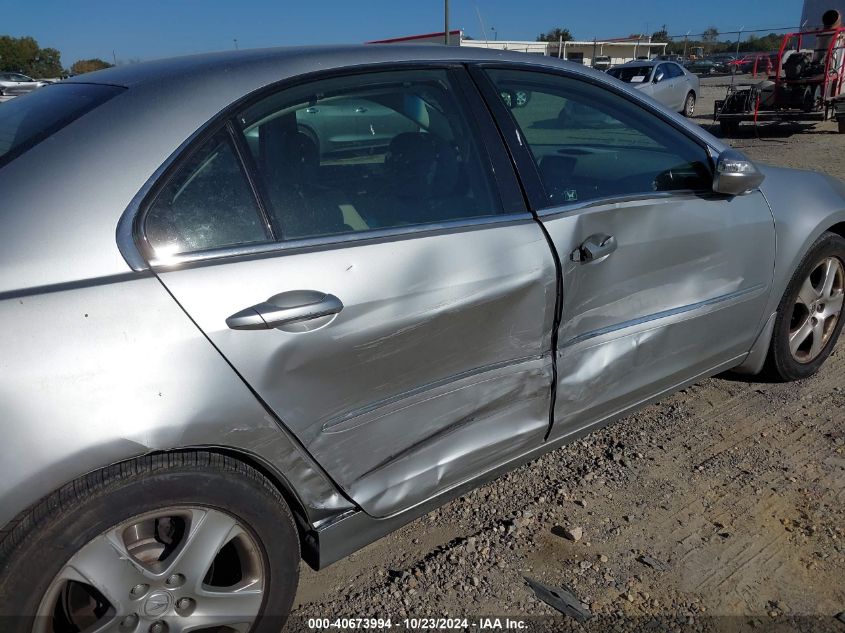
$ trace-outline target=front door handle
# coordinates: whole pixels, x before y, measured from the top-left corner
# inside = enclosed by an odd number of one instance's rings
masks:
[[[571,261],[581,263],[593,263],[604,260],[617,249],[617,242],[615,237],[602,234],[594,234],[589,237],[575,250],[570,255]]]
[[[342,302],[335,295],[309,290],[298,290],[275,295],[266,301],[237,312],[226,319],[226,324],[230,329],[243,330],[258,330],[275,328],[299,322],[311,320],[339,313],[344,307]]]

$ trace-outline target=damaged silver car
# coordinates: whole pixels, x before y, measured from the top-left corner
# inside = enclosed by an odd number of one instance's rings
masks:
[[[676,114],[603,73],[555,60],[464,47],[364,47],[243,51],[123,66],[46,87],[0,107],[0,425],[0,611],[5,632],[275,631],[291,610],[301,558],[318,570],[488,479],[695,381],[730,369],[793,381],[814,374],[833,349],[841,330],[845,269],[845,184],[821,174],[758,166]]]

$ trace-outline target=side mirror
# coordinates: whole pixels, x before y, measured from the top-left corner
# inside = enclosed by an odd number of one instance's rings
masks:
[[[657,83],[663,80],[665,75],[663,74],[665,73],[661,72],[654,76],[654,83]]]
[[[719,193],[735,196],[747,193],[757,188],[764,181],[764,176],[757,168],[751,160],[741,153],[735,150],[727,150],[718,156],[713,184],[713,191]]]

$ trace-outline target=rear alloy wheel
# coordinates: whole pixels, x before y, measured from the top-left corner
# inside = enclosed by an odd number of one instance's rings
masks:
[[[47,498],[29,517],[25,517],[0,544],[0,615],[14,633],[277,633],[290,609],[298,579],[299,550],[298,535],[289,512],[280,495],[262,475],[242,463],[223,456],[200,452],[143,458],[102,472],[99,487],[94,474]],[[76,504],[60,497],[67,492],[83,497]],[[55,508],[55,513],[43,513],[43,507]]]
[[[775,376],[783,380],[794,380],[807,377],[815,373],[833,350],[843,325],[842,314],[845,297],[845,240],[838,235],[826,233],[815,243],[795,274],[780,305],[777,318],[768,360],[769,367]]]
[[[694,92],[689,92],[686,98],[684,105],[683,115],[688,118],[694,117],[695,110],[696,98]]]

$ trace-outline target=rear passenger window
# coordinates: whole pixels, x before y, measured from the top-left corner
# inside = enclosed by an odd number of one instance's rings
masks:
[[[501,95],[526,95],[519,106],[515,98],[503,98],[528,144],[538,168],[548,199],[548,206],[611,197],[680,190],[709,191],[712,183],[709,156],[702,146],[635,103],[609,90],[584,81],[547,73],[498,69],[491,69],[487,72]]]
[[[212,138],[192,154],[156,197],[145,217],[145,236],[159,260],[176,254],[262,242],[271,239],[266,224],[262,219],[255,199],[227,132],[223,131]]]
[[[483,217],[502,213],[502,205],[495,190],[488,159],[479,145],[474,127],[466,117],[445,69],[363,74],[315,82],[276,93],[239,115],[239,122],[281,239],[292,240]]]

